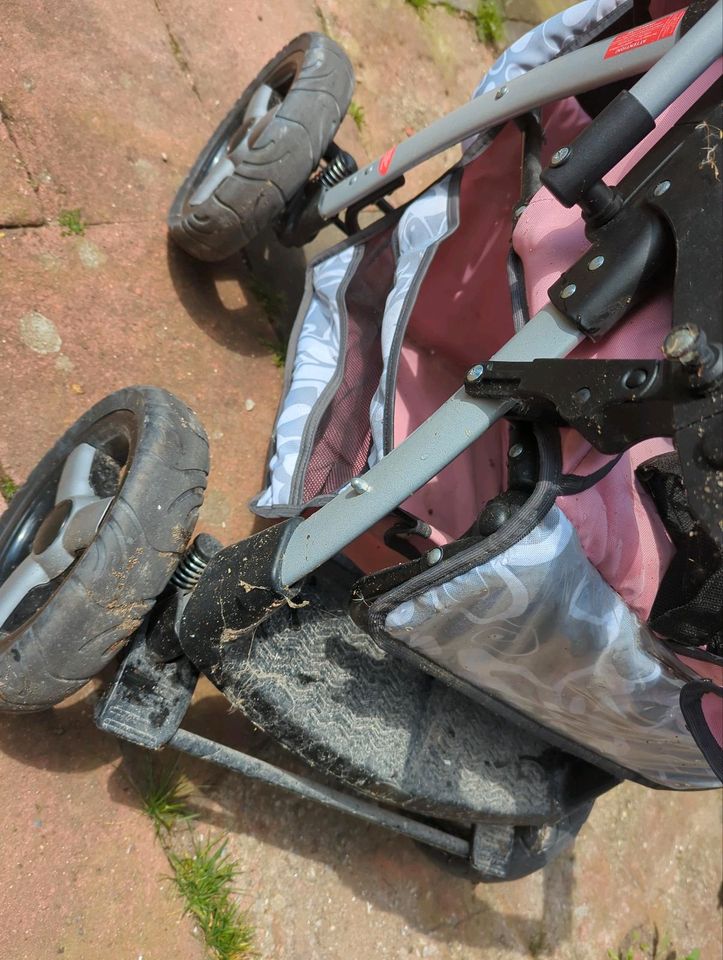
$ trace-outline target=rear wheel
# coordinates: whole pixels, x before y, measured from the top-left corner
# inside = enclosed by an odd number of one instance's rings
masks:
[[[193,531],[205,488],[208,469],[208,446],[204,430],[193,413],[173,395],[156,388],[136,387],[122,390],[101,401],[72,426],[39,463],[0,519],[0,711],[31,711],[46,708],[63,700],[103,668],[138,626],[168,582]]]
[[[322,33],[306,33],[293,40],[266,66],[238,100],[204,148],[176,196],[168,218],[170,233],[176,243],[193,256],[203,260],[222,260],[240,249],[278,216],[312,174],[337,131],[351,100],[354,83],[352,64],[340,46]]]

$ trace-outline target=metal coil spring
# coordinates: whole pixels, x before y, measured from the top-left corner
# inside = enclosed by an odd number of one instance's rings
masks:
[[[190,591],[196,586],[212,557],[222,546],[213,538],[206,534],[199,534],[181,560],[170,580],[171,585],[181,590]]]
[[[356,171],[357,167],[352,157],[341,150],[317,175],[316,180],[324,186],[330,188],[341,182]]]

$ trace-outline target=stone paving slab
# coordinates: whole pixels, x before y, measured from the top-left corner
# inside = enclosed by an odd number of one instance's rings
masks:
[[[28,224],[33,225],[43,224],[44,218],[36,195],[31,185],[29,175],[17,150],[10,137],[6,124],[0,118],[0,227]]]
[[[158,0],[158,5],[176,40],[181,56],[194,80],[198,92],[214,123],[218,123],[255,75],[287,42],[303,32],[321,29],[315,3],[310,0],[296,0],[292,4],[269,3],[264,0],[246,0],[242,3],[203,4],[192,0]]]
[[[48,216],[55,216],[59,210],[80,208],[87,222],[133,221],[164,217],[168,202],[205,138],[201,105],[176,51],[164,21],[153,0],[125,0],[121,3],[68,0],[60,4],[44,0],[24,0],[0,5],[0,32],[3,48],[3,70],[0,79],[0,100],[30,173],[39,186],[39,194]]]
[[[237,281],[244,266],[234,262],[220,269],[196,264],[167,246],[163,223],[91,226],[83,237],[63,237],[57,225],[26,231],[6,231],[0,242],[0,276],[13,277],[12,284],[3,284],[2,323],[0,327],[0,379],[3,401],[0,405],[0,463],[17,482],[22,480],[53,441],[93,403],[110,392],[133,383],[147,383],[168,388],[197,410],[211,441],[212,471],[204,517],[206,529],[225,540],[248,534],[253,521],[245,502],[259,489],[270,431],[277,405],[282,373],[270,360],[271,329],[260,307]]]
[[[380,157],[386,150],[457,107],[469,96],[494,58],[493,52],[477,41],[472,23],[439,7],[426,9],[422,16],[408,3],[391,0],[349,4],[341,0],[319,0],[317,5],[325,28],[346,50],[354,65],[357,84],[353,99],[363,110],[364,122],[359,132],[348,118],[342,130],[360,163]],[[406,174],[406,185],[394,197],[403,200],[410,199],[452,165],[460,155],[459,148],[454,147]]]
[[[79,695],[51,712],[22,718],[0,716],[0,888],[2,892],[2,918],[0,922],[0,957],[10,960],[202,960],[204,953],[167,878],[169,870],[162,848],[154,842],[151,825],[139,809],[136,792],[124,775],[120,743],[96,730],[92,724],[93,692]]]
[[[3,69],[0,73],[0,107],[15,145],[0,139],[0,203],[31,204],[13,222],[29,223],[77,206],[90,224],[84,236],[62,237],[58,225],[0,233],[0,468],[20,482],[54,439],[94,401],[129,382],[149,382],[170,388],[197,409],[211,437],[212,473],[201,525],[227,542],[250,533],[253,523],[244,503],[258,489],[282,376],[267,345],[272,330],[256,298],[283,288],[290,311],[304,272],[298,255],[270,256],[264,244],[218,268],[197,265],[167,247],[163,220],[174,189],[215,124],[264,61],[300,30],[323,27],[348,47],[360,82],[354,97],[365,113],[361,131],[347,118],[340,139],[364,161],[465,99],[493,55],[474,41],[473,25],[438,8],[421,17],[403,0],[244,1],[112,0],[10,0],[0,7]],[[670,795],[626,785],[600,800],[573,853],[536,877],[500,887],[473,886],[448,875],[411,844],[258,785],[188,764],[201,795],[199,833],[230,831],[232,850],[242,870],[241,895],[258,929],[261,954],[267,960],[371,960],[434,957],[440,960],[497,960],[541,956],[564,960],[602,959],[636,927],[668,933],[682,953],[698,945],[703,960],[720,956],[721,794]],[[0,958],[46,960],[62,948],[74,960],[198,960],[202,952],[159,876],[167,871],[149,824],[141,818],[117,744],[95,733],[90,716],[91,693],[40,718],[0,718],[0,885],[10,891],[0,925]],[[197,730],[279,761],[289,758],[229,711],[226,702],[203,684],[190,721]],[[410,196],[457,154],[451,153],[410,178],[404,196]],[[245,259],[253,261],[267,286],[254,294]],[[22,159],[36,201],[16,177]]]
[[[376,0],[372,3],[345,3],[340,0],[301,0],[295,4],[267,3],[260,0],[224,7],[217,18],[209,17],[206,7],[191,0],[158,0],[174,32],[211,120],[217,124],[261,67],[297,34],[309,30],[324,31],[343,46],[355,67],[356,85],[353,102],[362,109],[361,129],[347,116],[337,141],[363,164],[382,155],[388,148],[455,107],[472,91],[492,59],[492,52],[476,41],[471,23],[442,9],[428,9],[422,18],[405,0]],[[455,147],[408,174],[406,186],[395,196],[402,200],[409,199],[456,161],[460,151]]]

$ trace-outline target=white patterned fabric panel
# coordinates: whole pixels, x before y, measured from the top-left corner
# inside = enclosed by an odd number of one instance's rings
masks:
[[[682,789],[716,785],[715,777],[688,731],[679,708],[679,693],[689,674],[635,616],[584,556],[576,531],[556,506],[528,536],[494,559],[400,604],[387,615],[385,629],[412,649],[476,687],[493,694],[536,721],[661,785]]]
[[[437,243],[449,232],[448,202],[450,177],[448,176],[423,194],[410,205],[402,216],[397,229],[398,257],[395,270],[394,283],[385,303],[381,334],[381,346],[383,367],[379,385],[371,401],[369,413],[371,426],[372,444],[368,460],[370,467],[384,455],[384,417],[387,399],[386,394],[390,355],[402,312],[413,282],[421,267],[423,257],[428,248]]]
[[[473,98],[490,91],[515,78],[577,47],[581,37],[586,37],[600,23],[617,9],[631,7],[631,0],[585,0],[570,7],[529,31],[509,47],[492,66],[474,92]]]
[[[312,278],[313,292],[304,320],[297,345],[290,388],[285,398],[276,423],[274,451],[269,463],[270,484],[257,498],[256,505],[262,507],[290,504],[292,480],[299,456],[305,426],[312,409],[334,376],[339,362],[340,346],[340,315],[337,292],[347,272],[355,251],[352,246],[342,252],[318,264],[313,270]]]

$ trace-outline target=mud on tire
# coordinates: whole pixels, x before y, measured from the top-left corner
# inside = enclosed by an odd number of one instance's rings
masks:
[[[93,538],[63,576],[49,585],[53,591],[16,628],[0,625],[0,711],[34,711],[55,705],[81,687],[113,657],[141,622],[167,584],[192,534],[206,486],[209,462],[207,437],[198,419],[180,400],[163,390],[146,386],[124,389],[104,399],[78,420],[43,458],[0,519],[0,585],[12,571],[18,558],[8,560],[20,530],[26,529],[25,541],[39,522],[32,513],[39,500],[51,503],[63,465],[72,451],[83,442],[96,447],[93,469],[101,479],[92,482],[109,484],[108,474],[116,473],[114,496]]]
[[[221,260],[242,248],[279,215],[317,167],[321,157],[334,136],[350,104],[354,84],[352,64],[340,46],[322,33],[304,33],[292,41],[265,67],[229,112],[201,153],[174,200],[168,218],[169,232],[175,243],[200,260]],[[279,102],[238,144],[233,140],[244,132],[245,117],[253,96],[265,85],[273,90]],[[206,198],[199,190],[220,157],[230,172]]]

